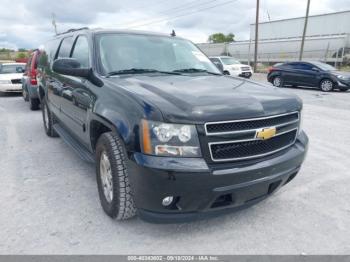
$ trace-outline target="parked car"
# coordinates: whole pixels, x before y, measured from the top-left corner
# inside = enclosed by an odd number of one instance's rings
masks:
[[[38,83],[43,115],[44,128],[47,135],[53,137],[58,135],[84,159],[96,164],[96,173],[99,195],[102,207],[109,216],[120,220],[129,218],[137,214],[143,219],[154,222],[172,222],[189,220],[225,212],[253,204],[265,198],[293,179],[300,169],[307,151],[308,139],[301,126],[302,101],[296,96],[284,93],[275,88],[223,75],[197,47],[189,41],[178,37],[146,32],[94,29],[69,30],[55,37],[44,45],[38,68]]]
[[[21,92],[21,79],[24,71],[25,65],[24,63],[2,63],[0,66],[0,92]]]
[[[243,64],[239,61],[234,58],[227,56],[218,56],[214,57],[210,57],[210,59],[224,74],[242,77],[249,78],[251,77],[253,72],[251,67],[248,65]]]
[[[322,62],[289,62],[276,65],[270,68],[267,76],[267,80],[277,87],[282,87],[286,85],[316,87],[321,89],[322,91],[327,92],[331,91],[334,89],[338,89],[341,91],[347,91],[350,87],[350,72],[345,72],[339,71],[332,66]]]
[[[23,97],[25,101],[29,101],[30,107],[31,110],[35,110],[39,109],[40,105],[40,102],[38,94],[37,75],[37,67],[40,54],[40,50],[34,50],[31,54],[26,65],[26,67],[25,72],[22,78],[22,91]]]

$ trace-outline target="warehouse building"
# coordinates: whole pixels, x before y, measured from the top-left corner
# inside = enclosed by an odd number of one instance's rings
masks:
[[[310,16],[307,29],[303,56],[305,60],[318,60],[337,64],[343,62],[350,57],[350,11],[339,12]],[[259,23],[259,39],[258,62],[270,63],[297,60],[298,59],[305,17],[293,18]],[[250,40],[238,41],[232,43],[220,44],[213,44],[205,43],[197,45],[208,55],[218,55],[229,54],[244,62],[252,62],[254,54],[255,30],[255,24],[250,24]]]

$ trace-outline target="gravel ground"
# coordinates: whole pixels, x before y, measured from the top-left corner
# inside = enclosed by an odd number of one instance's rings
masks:
[[[300,173],[292,182],[265,201],[245,210],[216,218],[184,224],[164,225],[149,224],[137,218],[124,222],[119,222],[112,220],[104,214],[100,206],[96,187],[94,167],[84,162],[68,148],[60,138],[50,139],[44,134],[40,111],[32,112],[21,97],[11,96],[0,97],[0,146],[1,150],[0,167],[0,254],[194,254],[350,254],[350,163],[348,159],[350,154],[350,92],[345,93],[335,92],[325,94],[315,90],[286,88],[287,92],[297,93],[304,101],[304,128],[310,138],[310,150],[306,161]],[[255,75],[254,79],[265,82],[265,75]]]

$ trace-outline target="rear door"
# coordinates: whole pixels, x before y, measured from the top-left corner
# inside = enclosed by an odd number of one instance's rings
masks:
[[[302,83],[303,75],[302,71],[300,69],[300,62],[290,62],[292,63],[287,63],[281,66],[282,69],[283,67],[283,73],[282,73],[284,84],[291,85],[299,85]]]
[[[55,113],[55,114],[60,120],[62,117],[62,93],[65,88],[67,88],[66,82],[67,78],[66,76],[59,74],[53,71],[51,71],[51,75],[49,80],[48,78],[49,85],[48,83],[48,98],[53,109],[52,109]],[[69,36],[62,39],[54,60],[55,60],[59,58],[69,57],[72,45],[72,38],[73,37]]]

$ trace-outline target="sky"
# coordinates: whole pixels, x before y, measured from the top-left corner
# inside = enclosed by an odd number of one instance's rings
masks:
[[[0,47],[16,49],[21,48],[36,48],[54,35],[54,28],[52,24],[52,18],[54,13],[58,32],[62,32],[70,28],[78,28],[87,26],[91,28],[111,28],[143,30],[170,33],[174,29],[177,35],[191,40],[197,43],[206,42],[210,34],[218,32],[235,34],[235,40],[249,40],[249,25],[255,22],[256,0],[132,0],[54,0],[0,0]],[[260,22],[297,17],[305,16],[307,0],[260,0]],[[350,0],[311,0],[310,15],[350,10]]]

